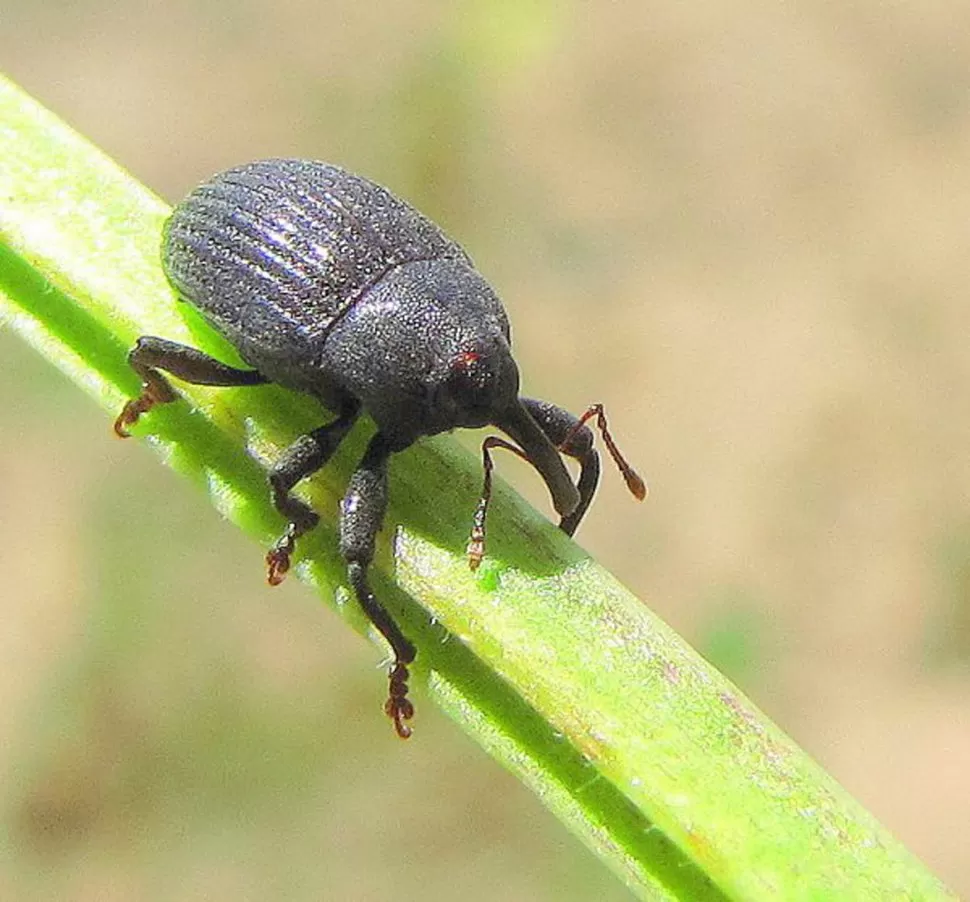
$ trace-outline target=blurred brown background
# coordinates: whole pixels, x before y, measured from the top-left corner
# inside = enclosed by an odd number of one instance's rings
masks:
[[[445,225],[467,247],[508,304],[528,391],[575,408],[606,400],[615,432],[652,483],[648,506],[634,506],[611,471],[580,541],[722,668],[957,891],[970,894],[970,446],[967,288],[970,280],[970,6],[954,2],[730,3],[715,9],[675,2],[556,3],[546,0],[441,3],[284,0],[139,2],[8,0],[0,12],[0,60],[9,74],[171,201],[218,168],[265,155],[300,155],[336,161],[389,185]],[[112,442],[107,419],[12,335],[0,332],[0,530],[5,599],[0,647],[0,898],[83,899],[625,899],[628,893],[522,789],[426,704],[413,742],[398,743],[380,714],[379,656],[294,583],[272,593],[262,585],[261,555],[142,447]],[[539,481],[503,460],[528,495],[547,508]]]

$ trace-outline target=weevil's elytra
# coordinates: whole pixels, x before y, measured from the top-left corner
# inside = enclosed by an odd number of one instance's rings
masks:
[[[622,457],[610,435],[601,405],[593,405],[579,418],[552,404],[519,396],[519,372],[512,356],[509,325],[503,306],[461,247],[412,207],[375,183],[324,162],[274,158],[230,169],[203,183],[175,208],[164,229],[161,260],[172,287],[234,345],[251,369],[232,368],[197,350],[153,336],[142,336],[128,358],[143,380],[142,393],[123,407],[114,428],[123,437],[142,414],[177,397],[161,370],[190,383],[223,386],[251,386],[273,382],[315,396],[334,416],[328,423],[295,440],[268,474],[273,503],[288,522],[282,536],[267,555],[268,580],[277,585],[288,571],[297,540],[318,523],[319,516],[291,492],[296,483],[324,466],[363,411],[378,428],[350,481],[340,513],[340,548],[357,601],[394,651],[385,710],[402,739],[409,737],[413,706],[408,696],[409,669],[417,651],[372,593],[367,575],[387,506],[387,459],[421,437],[464,427],[496,426],[513,441],[490,437],[483,442],[484,489],[473,519],[469,563],[477,567],[485,553],[485,524],[491,489],[491,448],[506,447],[533,464],[547,484],[563,530],[572,536],[588,509],[598,484],[599,460],[587,422],[594,417],[610,453],[636,498],[646,497],[646,485]],[[581,466],[574,485],[560,455],[572,456]]]

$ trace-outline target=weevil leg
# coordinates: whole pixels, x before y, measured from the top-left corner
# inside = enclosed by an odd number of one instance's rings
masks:
[[[580,502],[574,511],[561,519],[560,528],[570,536],[574,534],[590,505],[598,485],[601,469],[599,456],[594,447],[594,437],[592,431],[570,412],[549,402],[523,397],[522,402],[530,414],[556,447],[563,453],[579,462],[580,473],[577,485],[580,495]]]
[[[562,517],[559,526],[568,536],[574,534],[590,505],[598,485],[601,468],[599,456],[593,445],[595,435],[585,423],[594,417],[611,456],[620,470],[630,491],[641,501],[647,496],[646,484],[625,459],[614,442],[601,404],[591,405],[579,418],[553,403],[522,397],[522,404],[559,452],[577,460],[581,468],[577,485],[580,501],[573,511]],[[518,446],[492,435],[484,440],[482,446],[484,477],[483,491],[475,515],[467,553],[471,569],[477,569],[485,555],[486,519],[491,493],[493,463],[489,452],[491,448],[502,447],[529,461],[525,452]]]
[[[406,639],[395,622],[375,597],[367,579],[368,568],[373,559],[377,534],[381,527],[387,507],[387,467],[390,454],[401,449],[391,446],[380,432],[372,439],[358,468],[351,478],[341,506],[340,529],[340,551],[348,565],[348,578],[359,603],[370,620],[391,646],[395,659],[389,671],[389,692],[384,711],[393,721],[397,733],[402,739],[411,736],[411,728],[405,722],[413,717],[414,709],[408,697],[409,664],[414,660],[416,651],[412,643]]]
[[[290,493],[296,484],[325,465],[341,443],[359,415],[360,405],[356,400],[347,398],[335,420],[309,433],[302,435],[286,449],[269,473],[273,504],[289,522],[284,534],[267,554],[268,582],[272,585],[280,584],[289,568],[296,540],[317,525],[319,517],[306,503]]]
[[[580,503],[574,511],[561,519],[560,528],[570,536],[574,534],[590,505],[599,481],[600,469],[599,457],[593,446],[593,433],[586,423],[595,417],[597,426],[612,457],[632,494],[639,500],[643,500],[648,492],[642,479],[623,457],[611,435],[602,404],[593,404],[578,418],[564,409],[545,401],[523,398],[523,404],[553,443],[561,452],[577,460],[580,465],[580,475],[577,485],[580,495]]]
[[[128,363],[143,379],[142,391],[138,397],[127,402],[114,423],[114,431],[120,438],[129,437],[128,428],[136,423],[141,415],[157,405],[174,401],[177,396],[168,381],[158,370],[163,370],[188,383],[217,386],[249,386],[267,383],[268,379],[256,370],[243,370],[228,366],[196,349],[154,336],[142,336],[128,355]]]
[[[593,446],[593,434],[580,420],[565,410],[550,403],[522,397],[523,405],[552,443],[561,452],[580,462],[580,475],[577,485],[580,497],[579,504],[571,513],[561,518],[560,528],[572,537],[590,504],[598,484],[600,473],[599,457]],[[487,511],[491,498],[493,464],[489,449],[497,447],[503,448],[528,461],[528,456],[521,448],[499,437],[489,436],[482,442],[484,480],[482,492],[475,514],[467,552],[470,569],[477,570],[485,556]]]
[[[561,518],[560,528],[572,537],[590,504],[598,484],[600,473],[599,457],[593,446],[593,434],[580,420],[567,411],[550,403],[522,397],[523,405],[552,443],[560,452],[572,457],[580,463],[580,474],[577,486],[580,499],[576,508],[569,514]],[[493,464],[490,452],[491,448],[504,448],[529,462],[529,457],[520,447],[496,436],[488,436],[481,445],[484,477],[482,493],[473,520],[473,525],[467,548],[468,563],[472,570],[477,570],[485,556],[486,546],[486,518],[491,497]]]

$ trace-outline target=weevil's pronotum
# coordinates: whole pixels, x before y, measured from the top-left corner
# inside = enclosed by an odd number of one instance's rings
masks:
[[[175,208],[164,229],[161,260],[172,287],[236,347],[250,369],[230,367],[195,349],[153,336],[141,336],[128,359],[143,381],[142,394],[127,403],[114,424],[120,437],[151,407],[177,398],[160,369],[188,383],[221,386],[253,386],[272,382],[315,396],[335,418],[293,442],[269,472],[272,501],[289,525],[267,555],[268,581],[277,585],[288,571],[297,539],[318,524],[319,516],[291,492],[296,484],[325,465],[362,411],[370,416],[378,428],[350,481],[340,512],[340,548],[356,598],[393,651],[386,711],[401,738],[409,736],[413,706],[408,697],[408,668],[417,652],[371,591],[367,574],[387,505],[387,459],[422,437],[461,428],[494,425],[513,440],[490,437],[483,442],[484,490],[474,517],[468,552],[471,567],[477,567],[485,552],[485,522],[491,487],[491,448],[507,448],[534,465],[547,485],[563,531],[572,536],[590,505],[601,469],[587,422],[594,417],[610,453],[636,498],[645,498],[646,485],[620,454],[609,433],[601,405],[593,405],[579,418],[552,404],[519,396],[519,373],[511,352],[510,328],[503,306],[461,247],[415,209],[375,183],[334,166],[314,161],[275,158],[230,169],[203,183]],[[578,460],[581,474],[574,485],[560,455]]]

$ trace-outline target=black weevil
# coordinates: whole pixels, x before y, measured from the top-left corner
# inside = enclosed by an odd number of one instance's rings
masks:
[[[563,531],[572,536],[592,500],[601,470],[587,421],[595,417],[608,448],[635,497],[644,499],[647,487],[615,448],[600,404],[590,407],[580,419],[550,403],[519,397],[519,374],[510,349],[510,329],[503,306],[461,247],[415,209],[375,183],[324,162],[274,158],[230,169],[203,183],[175,208],[164,229],[161,260],[172,287],[237,348],[250,370],[232,368],[195,349],[153,336],[141,337],[127,359],[144,381],[140,396],[126,404],[114,425],[122,438],[145,411],[177,398],[161,369],[188,383],[221,386],[251,386],[273,382],[312,395],[337,416],[331,422],[297,439],[268,473],[273,503],[289,522],[283,535],[267,555],[269,583],[278,585],[289,568],[296,540],[316,525],[320,517],[290,491],[326,463],[363,410],[378,427],[351,479],[340,509],[340,548],[357,601],[394,651],[386,710],[401,738],[409,737],[413,706],[408,697],[408,668],[417,651],[373,595],[366,576],[387,505],[387,459],[422,437],[462,427],[498,426],[516,443],[489,436],[482,445],[486,478],[468,549],[470,565],[476,568],[484,555],[485,520],[491,487],[491,447],[507,448],[535,466],[548,486]],[[574,485],[560,454],[578,459],[581,473]]]

